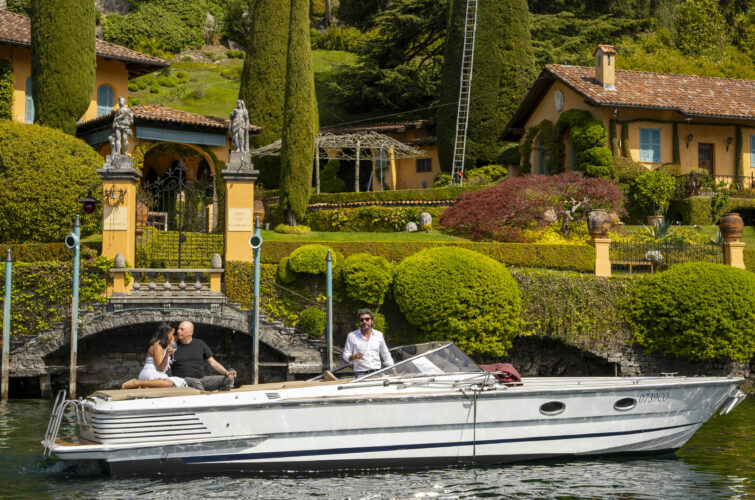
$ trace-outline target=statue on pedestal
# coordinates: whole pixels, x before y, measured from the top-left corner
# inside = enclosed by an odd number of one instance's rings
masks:
[[[233,152],[249,153],[249,114],[244,101],[239,99],[237,102],[237,107],[231,112],[229,130],[233,148]]]
[[[114,112],[113,123],[113,132],[108,138],[111,148],[111,154],[106,157],[105,168],[133,168],[132,160],[128,153],[128,137],[134,134],[131,128],[134,123],[133,114],[126,104],[126,98],[118,97],[119,108]]]

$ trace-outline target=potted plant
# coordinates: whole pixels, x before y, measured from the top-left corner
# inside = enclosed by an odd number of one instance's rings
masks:
[[[718,223],[719,229],[722,237],[725,242],[735,242],[739,241],[743,233],[743,220],[738,213],[727,213],[721,217]]]
[[[644,208],[646,212],[650,212],[647,218],[647,223],[652,226],[657,222],[662,221],[667,210],[672,197],[676,189],[676,182],[674,178],[663,172],[656,170],[641,175],[635,179],[632,188],[632,194],[635,202]]]

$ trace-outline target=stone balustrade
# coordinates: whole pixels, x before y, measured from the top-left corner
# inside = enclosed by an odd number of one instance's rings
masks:
[[[221,293],[221,279],[224,269],[220,268],[183,268],[179,269],[149,268],[112,268],[110,272],[110,278],[107,291],[108,298],[119,295],[136,295],[149,296],[180,295],[185,296],[194,294]],[[126,279],[127,272],[131,274],[132,278],[127,286]]]

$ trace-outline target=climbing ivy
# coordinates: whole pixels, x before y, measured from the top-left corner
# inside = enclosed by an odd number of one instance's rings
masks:
[[[10,120],[12,117],[13,93],[14,79],[12,65],[8,60],[0,59],[0,120]]]

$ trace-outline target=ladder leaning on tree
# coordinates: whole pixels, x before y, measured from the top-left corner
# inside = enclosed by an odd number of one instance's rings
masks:
[[[477,0],[467,0],[464,31],[464,39],[461,68],[460,86],[457,115],[453,164],[450,185],[462,186],[463,178],[469,107],[471,92],[475,38],[477,19]]]

